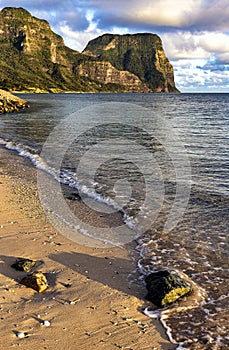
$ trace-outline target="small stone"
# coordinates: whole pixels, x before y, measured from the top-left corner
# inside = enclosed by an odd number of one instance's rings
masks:
[[[26,337],[27,336],[26,333],[22,332],[20,332],[16,331],[15,333],[17,337],[21,339]]]
[[[71,194],[66,197],[68,199],[74,201],[74,200],[79,201],[81,201],[81,198],[79,194],[75,192]]]
[[[71,305],[75,305],[78,301],[79,303],[80,299],[75,299],[77,300],[69,301],[70,306]]]
[[[48,287],[47,280],[43,273],[42,273],[38,271],[32,274],[25,277],[21,280],[21,284],[22,284],[35,290],[38,292],[42,292],[46,290]]]
[[[14,263],[10,266],[19,271],[23,271],[27,272],[31,270],[32,267],[33,269],[34,265],[35,267],[36,261],[30,259],[22,258],[18,258],[15,263]]]
[[[42,323],[43,325],[47,327],[51,326],[51,324],[48,320],[44,320]]]

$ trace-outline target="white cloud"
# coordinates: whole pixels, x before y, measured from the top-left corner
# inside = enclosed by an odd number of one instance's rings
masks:
[[[225,53],[229,52],[229,36],[223,33],[217,32],[207,32],[203,33],[200,33],[199,37],[197,41],[197,44],[207,51],[210,52]]]
[[[212,28],[224,30],[228,28],[229,8],[228,0],[160,0],[132,0],[131,2],[128,0],[105,0],[98,0],[96,1],[90,0],[86,3],[94,9],[96,17],[100,19],[100,27],[107,26],[109,21],[111,26],[116,21],[120,26],[127,25],[132,28],[142,26],[181,28],[189,28],[195,30],[202,30]]]
[[[175,73],[175,79],[177,87],[183,92],[199,91],[206,92],[211,92],[215,91],[222,92],[228,92],[229,88],[228,71],[214,70],[215,65],[209,65],[207,60],[202,59],[200,60],[191,60],[187,59],[185,60],[171,61],[174,67]]]
[[[106,33],[106,31],[101,29],[97,28],[97,24],[98,23],[94,22],[93,16],[93,12],[89,11],[86,15],[86,16],[88,23],[88,28],[83,31],[76,31],[72,30],[70,26],[68,25],[66,21],[61,22],[58,27],[54,28],[56,32],[63,36],[65,40],[65,44],[70,47],[81,52],[86,46],[89,41],[101,35]],[[108,32],[115,34],[123,34],[128,33],[128,28],[123,28],[115,27],[115,26]]]
[[[209,59],[214,56],[215,57],[221,57],[222,62],[223,61],[227,60],[229,51],[229,36],[223,33],[215,32],[205,32],[193,33],[189,32],[179,31],[175,33],[165,33],[161,34],[166,52],[169,58],[173,59],[204,59],[202,58]]]
[[[86,43],[97,36],[101,35],[104,32],[98,29],[91,31],[89,27],[88,30],[82,31],[74,31],[65,23],[67,22],[61,22],[59,26],[58,31],[64,38],[65,44],[70,47],[79,51],[82,51],[85,47]]]
[[[170,0],[148,1],[140,1],[142,2],[137,1],[131,4],[132,10],[124,14],[126,15],[120,15],[135,22],[139,22],[150,25],[161,26],[172,26],[178,27],[185,26],[194,24],[192,19],[196,17],[201,4],[201,0],[176,0],[172,1]],[[117,13],[120,11],[116,9]]]

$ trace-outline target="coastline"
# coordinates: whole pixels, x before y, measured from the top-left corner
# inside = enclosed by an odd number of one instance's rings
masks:
[[[82,246],[69,240],[54,229],[48,221],[39,202],[36,187],[36,169],[32,167],[29,160],[18,156],[13,152],[0,147],[0,173],[1,199],[0,204],[1,224],[1,267],[0,282],[2,298],[1,303],[2,324],[1,331],[2,343],[6,349],[18,345],[25,349],[37,348],[42,349],[102,349],[106,350],[119,349],[140,350],[155,349],[176,349],[168,340],[164,330],[158,320],[153,320],[142,313],[142,308],[147,304],[143,298],[146,293],[144,287],[137,284],[128,282],[129,276],[136,268],[136,262],[133,255],[134,251],[118,248],[99,249]],[[34,259],[40,263],[38,269],[46,275],[49,285],[48,290],[39,294],[18,282],[26,273],[16,271],[10,266],[18,257],[24,257]],[[28,337],[21,339],[16,337],[14,331],[28,332]],[[46,327],[40,324],[42,320],[49,320],[52,326]],[[98,222],[102,219],[96,216],[94,220]]]

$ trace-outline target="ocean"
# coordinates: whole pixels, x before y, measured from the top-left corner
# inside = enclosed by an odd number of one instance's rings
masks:
[[[82,244],[107,247],[114,245],[127,246],[132,241],[136,241],[139,258],[137,264],[142,277],[156,270],[168,268],[185,274],[197,286],[199,299],[185,304],[181,312],[176,312],[176,308],[168,309],[161,318],[172,340],[179,348],[202,349],[225,349],[229,346],[228,327],[228,251],[229,183],[229,94],[171,94],[128,93],[122,94],[22,94],[19,96],[29,101],[30,108],[19,113],[0,115],[0,144],[31,160],[32,164],[38,168],[38,186],[40,199],[54,225],[62,228],[61,233]],[[99,228],[84,222],[66,206],[66,187],[70,188],[74,196],[79,195],[85,204],[100,215],[110,215],[110,228]],[[112,219],[117,212],[122,213],[123,221],[121,225]],[[74,233],[75,228],[81,233],[78,237]],[[155,313],[149,310],[148,314],[155,318]],[[49,185],[49,178],[54,179]]]

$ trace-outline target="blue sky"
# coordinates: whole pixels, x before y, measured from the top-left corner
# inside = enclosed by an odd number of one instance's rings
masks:
[[[108,32],[122,34],[128,33],[147,32],[156,33],[162,38],[164,49],[174,68],[176,85],[183,92],[229,92],[229,0],[223,0],[106,0],[0,0],[0,8],[8,6],[23,7],[36,17],[48,20],[53,30],[63,37],[66,45],[79,51],[83,50],[89,40]]]

